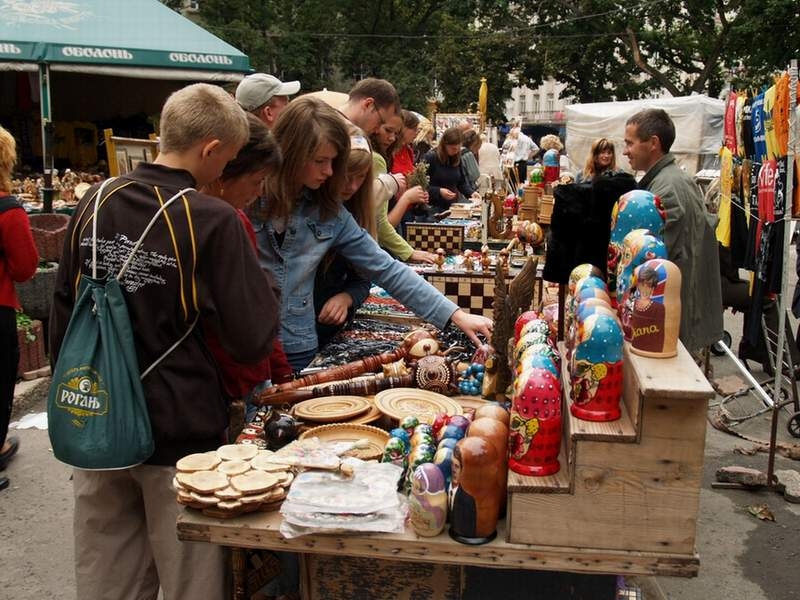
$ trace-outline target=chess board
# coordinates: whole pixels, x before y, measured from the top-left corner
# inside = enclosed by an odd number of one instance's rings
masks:
[[[477,275],[445,273],[447,274],[432,273],[424,275],[426,279],[449,299],[463,309],[468,312],[493,318],[492,306],[494,298],[495,277],[493,272],[487,276]],[[512,277],[508,277],[507,282],[511,281]]]
[[[464,227],[460,225],[444,225],[432,223],[416,223],[410,222],[405,224],[405,238],[414,249],[431,252],[435,252],[438,248],[442,248],[447,255],[457,254],[461,253],[464,243]]]

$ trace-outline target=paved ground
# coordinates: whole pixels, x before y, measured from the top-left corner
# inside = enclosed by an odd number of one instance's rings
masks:
[[[743,440],[709,427],[707,433],[705,473],[698,530],[698,546],[701,562],[699,577],[694,579],[650,578],[639,581],[647,600],[800,600],[800,504],[789,504],[775,493],[711,489],[717,467],[738,464],[766,470],[767,455],[744,456],[733,453],[734,448],[753,445]],[[75,597],[71,527],[72,506],[69,470],[53,458],[45,431],[29,429],[12,432],[22,440],[21,452],[6,471],[12,482],[10,489],[0,493],[0,521],[5,525],[0,544],[0,597],[18,600],[71,599]],[[46,380],[35,384],[16,408],[16,418],[28,413],[45,411]],[[743,429],[747,434],[767,439],[769,430],[768,416],[748,420]],[[775,515],[776,522],[760,521],[746,512],[747,505],[766,503]],[[713,358],[716,378],[736,372],[729,358]],[[741,330],[741,317],[727,314],[727,329],[734,334],[734,348]],[[800,463],[778,457],[777,468],[800,469]],[[785,429],[785,415],[781,415],[778,434],[783,441],[792,442]],[[757,400],[742,399],[740,409],[755,407]]]

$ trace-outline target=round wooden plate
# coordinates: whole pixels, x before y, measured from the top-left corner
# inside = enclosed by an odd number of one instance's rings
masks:
[[[367,399],[370,405],[370,406],[368,411],[349,420],[348,423],[353,424],[367,424],[375,422],[383,416],[383,414],[379,408],[375,404],[373,399],[369,398]]]
[[[315,398],[298,403],[294,408],[294,414],[298,419],[325,423],[345,421],[368,411],[371,403],[365,398],[360,396],[330,396],[326,397]]]
[[[298,439],[316,437],[323,442],[354,442],[365,439],[368,447],[355,449],[345,454],[365,460],[376,460],[381,458],[386,443],[390,436],[387,432],[376,427],[360,424],[343,423],[317,426],[302,433]]]
[[[422,422],[431,424],[438,413],[445,413],[451,416],[463,414],[463,409],[456,401],[438,393],[412,388],[395,388],[379,392],[375,397],[375,403],[382,412],[390,417],[399,421],[406,416],[415,416]]]

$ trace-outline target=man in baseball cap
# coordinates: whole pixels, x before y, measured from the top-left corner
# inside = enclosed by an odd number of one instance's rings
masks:
[[[300,89],[300,81],[283,82],[271,74],[257,73],[246,76],[239,84],[235,93],[235,97],[240,106],[246,111],[251,112],[259,118],[271,129],[281,112],[289,102],[289,96],[297,94]]]

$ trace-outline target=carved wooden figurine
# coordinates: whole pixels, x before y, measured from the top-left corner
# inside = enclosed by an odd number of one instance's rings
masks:
[[[437,248],[435,254],[436,252],[436,263],[438,272],[443,270],[443,266],[445,262],[445,252],[443,248]]]
[[[681,309],[680,291],[681,283],[681,274],[675,263],[662,259],[654,259],[644,263],[636,269],[634,279],[636,289],[632,297],[631,333],[632,331],[631,351],[644,356],[660,358],[668,358],[676,355],[680,325]]]

